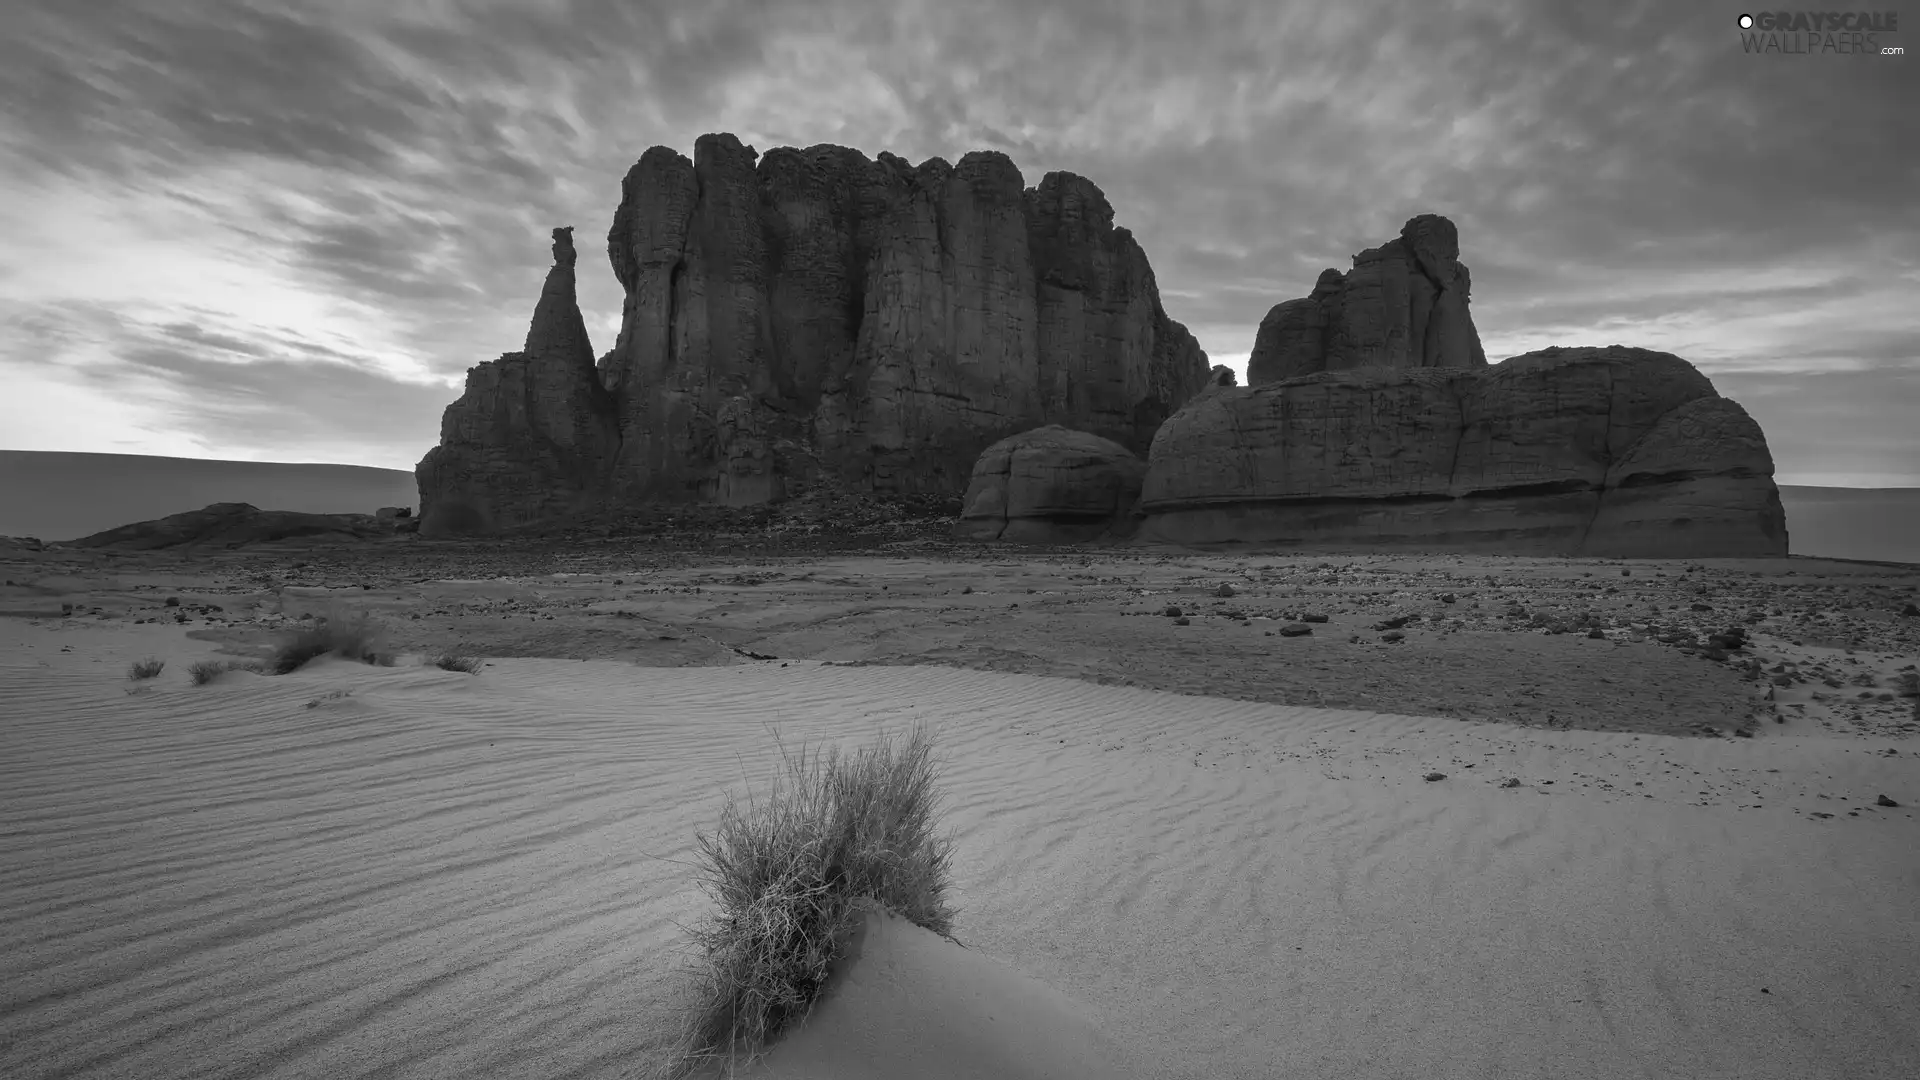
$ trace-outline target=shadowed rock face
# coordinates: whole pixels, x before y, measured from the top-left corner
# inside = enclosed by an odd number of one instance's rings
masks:
[[[1005,438],[985,449],[974,466],[961,517],[954,531],[955,538],[1040,543],[1075,543],[1107,535],[1124,536],[1133,528],[1132,511],[1138,498],[1146,467],[1138,457],[1116,442],[1053,424]]]
[[[1249,362],[1248,383],[1253,386],[1315,373],[1370,367],[1405,368],[1478,368],[1487,364],[1468,306],[1471,276],[1459,259],[1458,235],[1452,221],[1437,215],[1422,215],[1409,220],[1395,240],[1355,255],[1353,268],[1344,274],[1334,268],[1323,271],[1309,297],[1276,304],[1262,321]]]
[[[666,500],[745,505],[769,502],[826,479],[874,493],[958,495],[982,449],[1009,434],[1056,421],[1144,453],[1158,425],[1207,380],[1207,359],[1186,329],[1166,316],[1144,254],[1093,183],[1068,173],[1051,173],[1030,190],[1005,154],[975,151],[953,165],[936,158],[916,166],[884,152],[875,160],[843,147],[779,148],[761,156],[728,134],[699,138],[692,161],[665,146],[649,149],[627,175],[608,240],[609,262],[625,293],[620,336],[596,366],[573,300],[570,242],[549,279],[526,350],[477,367],[443,423],[442,443],[419,466],[424,534],[485,531],[594,504]]]
[[[441,442],[416,467],[421,493],[421,533],[439,536],[484,533],[583,508],[604,492],[606,468],[618,443],[614,398],[602,387],[576,297],[575,256],[570,227],[553,230],[553,263],[538,301],[523,350],[478,365],[468,371],[465,392],[443,414]]]
[[[1769,451],[1758,425],[1687,362],[1670,354],[1613,346],[1605,348],[1549,348],[1482,369],[1330,371],[1246,388],[1210,388],[1169,419],[1154,439],[1140,503],[1142,540],[1182,543],[1243,541],[1629,557],[1786,555],[1787,535]]]

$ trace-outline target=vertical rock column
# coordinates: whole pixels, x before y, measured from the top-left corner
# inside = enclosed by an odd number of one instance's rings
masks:
[[[546,278],[523,349],[469,369],[464,394],[443,413],[441,444],[429,452],[416,469],[420,492],[422,535],[431,537],[487,533],[591,507],[603,490],[602,478],[619,442],[611,397],[601,386],[587,332],[577,304],[572,228],[553,230],[553,266]]]

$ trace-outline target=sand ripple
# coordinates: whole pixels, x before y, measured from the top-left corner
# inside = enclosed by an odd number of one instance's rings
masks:
[[[1904,1077],[1920,1054],[1919,825],[1908,808],[1845,814],[1885,789],[1920,803],[1920,758],[1784,737],[1737,742],[1505,728],[1433,719],[1301,709],[963,670],[766,664],[677,670],[551,660],[497,660],[479,676],[328,661],[285,678],[235,674],[195,689],[183,669],[205,646],[168,634],[105,629],[55,638],[12,630],[0,667],[0,1073],[8,1077],[612,1077],[632,1075],[662,1032],[679,931],[704,905],[682,861],[728,791],[767,779],[777,759],[772,738],[858,744],[881,726],[932,723],[957,847],[958,938],[1085,1002],[1114,1040],[1161,1077]],[[152,687],[128,694],[125,660],[157,648],[171,663]]]

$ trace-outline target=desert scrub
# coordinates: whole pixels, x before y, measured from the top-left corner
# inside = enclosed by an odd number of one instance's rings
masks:
[[[379,633],[370,616],[362,613],[351,618],[323,617],[312,626],[293,632],[277,648],[266,666],[274,674],[288,674],[323,655],[334,654],[372,664],[391,666],[392,658],[378,650]]]
[[[901,745],[886,735],[851,756],[783,752],[785,778],[776,777],[764,800],[749,800],[744,810],[730,795],[714,833],[697,835],[701,886],[719,909],[690,932],[700,961],[689,1021],[658,1075],[677,1079],[720,1065],[730,1074],[763,1056],[771,1040],[805,1017],[821,993],[840,949],[874,904],[927,929],[950,938],[955,912],[948,900],[952,838],[933,831],[938,801],[929,733],[917,726]]]
[[[188,670],[194,685],[205,685],[228,671],[245,670],[259,673],[264,670],[264,665],[256,661],[232,661],[205,660],[194,663]]]
[[[430,661],[431,665],[445,670],[468,673],[477,673],[483,663],[479,658],[447,653],[435,657]]]
[[[131,665],[128,676],[130,680],[144,680],[158,676],[164,668],[164,662],[156,658],[149,658],[136,662]]]

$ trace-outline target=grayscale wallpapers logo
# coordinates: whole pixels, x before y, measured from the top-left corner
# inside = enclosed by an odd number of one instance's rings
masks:
[[[1781,11],[1739,15],[1737,19],[1743,51],[1752,54],[1808,55],[1814,54],[1904,56],[1904,47],[1885,44],[1880,37],[1898,32],[1898,12]]]

